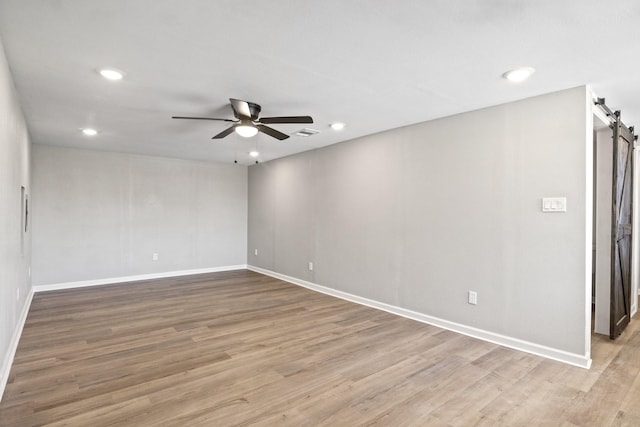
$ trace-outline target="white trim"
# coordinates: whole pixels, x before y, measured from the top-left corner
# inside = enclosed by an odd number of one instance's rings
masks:
[[[33,292],[42,292],[58,290],[78,288],[111,284],[147,280],[172,277],[199,274],[246,269],[247,264],[240,264],[242,265],[225,266],[208,268],[185,270],[127,276],[91,280],[59,283],[53,284],[37,285],[33,286]]]
[[[631,256],[632,260],[631,273],[631,293],[633,295],[639,292],[638,279],[638,274],[640,267],[640,258],[636,255],[640,247],[640,236],[638,232],[638,227],[640,223],[640,213],[638,209],[638,203],[640,200],[640,189],[638,188],[640,183],[640,176],[638,172],[638,155],[639,151],[637,147],[634,147],[632,153],[632,234],[632,243]],[[638,298],[631,298],[631,318],[635,315],[638,310]]]
[[[589,369],[591,365],[591,359],[585,356],[556,349],[472,327],[460,324],[410,310],[369,299],[337,290],[254,266],[248,265],[246,269],[269,276],[319,292],[352,302],[381,310],[465,335],[514,349],[530,353],[579,367]]]
[[[7,383],[14,358],[19,342],[26,320],[34,294],[33,287],[29,293],[25,302],[22,312],[20,316],[9,345],[8,351],[3,362],[0,372],[0,401],[1,401]]]
[[[593,229],[594,213],[593,209],[594,205],[594,175],[596,172],[594,169],[594,114],[601,113],[600,109],[595,107],[594,101],[597,97],[588,85],[585,89],[586,95],[585,104],[585,138],[584,142],[585,156],[585,173],[584,177],[585,183],[585,232],[584,237],[585,251],[584,292],[585,290],[584,305],[584,358],[590,362],[591,352],[592,314],[593,294]]]

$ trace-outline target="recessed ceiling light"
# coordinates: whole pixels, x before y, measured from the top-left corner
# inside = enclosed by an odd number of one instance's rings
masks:
[[[510,70],[504,73],[502,77],[512,82],[521,82],[529,78],[535,71],[535,69],[531,67],[521,67],[516,69]]]
[[[109,80],[115,81],[120,80],[124,77],[124,73],[122,71],[112,68],[104,68],[99,70],[99,73],[105,78]]]
[[[244,124],[235,127],[235,132],[241,136],[247,138],[255,136],[258,132],[258,129],[254,126],[246,124]]]
[[[333,123],[329,126],[334,130],[339,131],[345,128],[345,124],[340,122],[335,122],[337,123]]]
[[[97,130],[90,128],[83,128],[82,131],[83,134],[87,136],[94,136],[98,134]]]
[[[259,152],[254,150],[249,153],[250,156],[255,158],[259,156]]]

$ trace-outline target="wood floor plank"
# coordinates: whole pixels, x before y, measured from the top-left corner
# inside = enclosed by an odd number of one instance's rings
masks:
[[[640,426],[640,329],[635,319],[617,341],[593,335],[593,369],[585,370],[492,344],[338,299],[246,270],[234,271],[42,293],[34,297],[0,408],[0,426],[225,426],[611,426]]]

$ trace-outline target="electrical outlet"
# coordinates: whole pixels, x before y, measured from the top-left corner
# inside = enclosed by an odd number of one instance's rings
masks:
[[[158,258],[158,253],[153,252],[155,253],[152,254],[152,260],[154,261],[158,261],[159,257]]]
[[[468,294],[468,303],[474,305],[478,304],[477,303],[477,292],[473,291],[469,291]]]
[[[313,271],[313,262],[310,262],[309,261],[308,266],[309,271]]]
[[[258,256],[258,249],[254,249],[254,255],[257,256]]]

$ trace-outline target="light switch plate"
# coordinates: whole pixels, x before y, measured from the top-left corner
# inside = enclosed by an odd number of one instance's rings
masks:
[[[477,292],[475,291],[470,291],[472,290],[468,291],[468,303],[474,305],[478,304],[477,303]]]
[[[553,213],[562,212],[566,212],[567,206],[566,197],[546,197],[542,199],[542,212]]]

